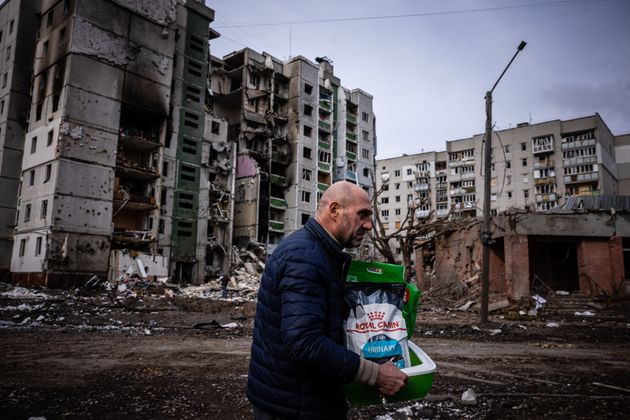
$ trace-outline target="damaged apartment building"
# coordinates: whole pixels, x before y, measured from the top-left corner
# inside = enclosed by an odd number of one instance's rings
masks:
[[[10,268],[16,282],[52,285],[79,282],[96,275],[111,278],[129,270],[145,276],[170,277],[173,281],[201,282],[209,272],[227,270],[231,251],[231,210],[232,172],[237,150],[227,142],[228,123],[209,114],[207,104],[210,40],[219,35],[209,28],[215,13],[201,1],[167,0],[52,0],[30,1],[7,0],[0,9],[3,52],[12,41],[14,64],[4,64],[4,77],[11,80],[10,120],[2,120],[2,191],[14,191],[17,198],[12,216],[10,198],[3,197],[2,246],[6,247],[7,227],[14,231]],[[25,92],[33,91],[27,102]]]
[[[266,53],[260,53],[246,48],[221,58],[212,57],[211,105],[214,113],[228,120],[228,141],[237,145],[238,151],[235,177],[233,239],[235,244],[246,246],[252,243],[263,245],[269,255],[283,237],[301,227],[315,213],[317,200],[330,184],[341,179],[356,183],[372,194],[373,157],[376,152],[375,119],[372,107],[372,96],[359,89],[348,90],[342,86],[339,78],[334,75],[332,61],[325,57],[318,57],[315,63],[299,55],[283,62]]]
[[[627,223],[628,205],[622,199],[628,195],[628,135],[614,136],[598,113],[590,116],[568,120],[556,120],[533,124],[526,123],[493,133],[490,203],[494,226],[492,253],[493,288],[514,297],[522,297],[543,283],[550,287],[589,293],[612,293],[619,290],[624,278],[630,278],[630,227]],[[428,221],[443,218],[475,220],[483,216],[483,134],[469,138],[446,142],[446,151],[416,154],[377,161],[378,186],[388,185],[381,198],[380,213],[388,217],[386,230],[392,231],[403,219],[408,207],[413,207],[417,218]],[[443,285],[455,280],[474,276],[478,272],[481,262],[478,224],[469,229],[445,234],[434,241],[425,239],[417,249],[415,272],[419,283],[426,282],[425,273],[433,273],[436,285]],[[595,255],[599,269],[593,270],[588,268]],[[596,201],[588,210],[575,204]],[[613,267],[614,272],[601,267]],[[563,260],[566,264],[554,264]]]

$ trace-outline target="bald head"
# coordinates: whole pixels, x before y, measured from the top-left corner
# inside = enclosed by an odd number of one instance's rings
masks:
[[[323,194],[319,202],[315,218],[337,241],[345,247],[354,247],[359,245],[366,231],[372,229],[371,217],[372,213],[370,200],[367,192],[357,185],[346,181],[340,181],[330,186]]]

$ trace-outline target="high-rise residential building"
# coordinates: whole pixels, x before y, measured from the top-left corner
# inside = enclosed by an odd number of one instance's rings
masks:
[[[21,166],[26,128],[28,121],[31,87],[31,72],[38,21],[37,17],[39,2],[27,0],[8,0],[0,4],[0,192],[0,264],[0,281],[6,281],[9,273],[15,223],[16,219],[18,191],[20,187]],[[31,173],[27,173],[27,183],[30,182]]]
[[[206,270],[210,226],[207,215],[215,208],[210,189],[210,156],[227,150],[225,122],[221,139],[221,120],[207,115],[205,101],[208,67],[208,41],[217,34],[209,29],[215,13],[201,2],[168,0],[159,4],[148,1],[126,2],[109,1],[43,0],[37,21],[34,58],[30,64],[34,84],[27,128],[21,141],[25,148],[22,162],[17,224],[11,260],[11,270],[18,281],[52,285],[119,273],[131,265],[149,269],[149,275],[168,276],[180,281],[200,281]]]
[[[220,58],[213,58],[212,85],[212,112],[228,120],[228,140],[237,145],[238,151],[236,170],[233,235],[234,244],[244,245],[253,242],[265,245],[269,254],[284,236],[302,226],[315,212],[318,199],[328,186],[338,180],[346,180],[359,184],[371,194],[372,185],[373,159],[376,150],[375,123],[371,96],[359,89],[350,90],[343,87],[333,72],[332,62],[324,57],[313,62],[301,56],[294,57],[284,62],[266,53],[262,54],[247,48]]]
[[[555,120],[534,124],[520,124],[513,128],[494,132],[492,140],[491,211],[495,214],[511,209],[528,209],[533,212],[547,212],[563,204],[567,197],[579,195],[608,195],[623,194],[629,157],[627,135],[614,137],[599,114],[570,120]],[[387,232],[393,232],[404,220],[408,208],[412,208],[416,218],[424,220],[433,209],[435,217],[479,217],[483,215],[484,180],[483,167],[483,134],[468,138],[446,142],[446,151],[423,153],[381,160],[377,160],[377,179],[379,188],[387,184],[380,197],[382,217],[385,211]]]

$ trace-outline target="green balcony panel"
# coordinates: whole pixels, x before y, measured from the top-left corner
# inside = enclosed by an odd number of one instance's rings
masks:
[[[330,171],[330,164],[329,164],[322,162],[318,162],[318,167],[324,171]]]
[[[318,182],[318,189],[323,192],[324,191],[326,191],[329,186],[329,185],[324,183]]]
[[[270,179],[272,184],[281,185],[285,185],[286,183],[286,177],[280,175],[272,174],[271,173]]]
[[[331,124],[324,121],[319,121],[319,128],[325,131],[330,132],[331,130]]]
[[[351,123],[356,124],[357,120],[357,118],[354,114],[348,113],[347,112],[346,117],[347,121]]]
[[[349,160],[351,160],[356,161],[357,157],[357,155],[356,154],[352,152],[346,151],[346,155]]]
[[[284,224],[283,222],[271,220],[269,223],[269,226],[271,230],[278,231],[284,231]]]
[[[322,109],[329,111],[331,111],[332,108],[330,102],[326,100],[320,100],[319,103],[319,107]]]
[[[357,134],[353,132],[349,131],[347,131],[346,134],[346,138],[349,140],[356,142],[357,140]]]
[[[288,204],[286,200],[282,198],[272,197],[270,199],[270,204],[272,208],[283,209],[287,208]]]
[[[326,150],[330,150],[331,146],[330,144],[322,141],[319,141],[319,147]]]

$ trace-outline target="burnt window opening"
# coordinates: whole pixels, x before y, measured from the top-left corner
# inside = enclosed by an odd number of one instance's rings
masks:
[[[180,167],[180,173],[181,179],[187,181],[191,182],[195,182],[197,178],[196,169],[196,168],[188,166],[187,166],[183,164]]]
[[[192,86],[187,86],[186,89],[186,99],[193,102],[200,103],[201,101],[201,90],[196,88]]]
[[[220,125],[218,122],[214,121],[212,121],[211,128],[211,132],[214,134],[219,135],[220,133]]]
[[[189,48],[192,50],[200,53],[204,53],[204,43],[203,39],[193,34],[191,34],[189,40]]]

